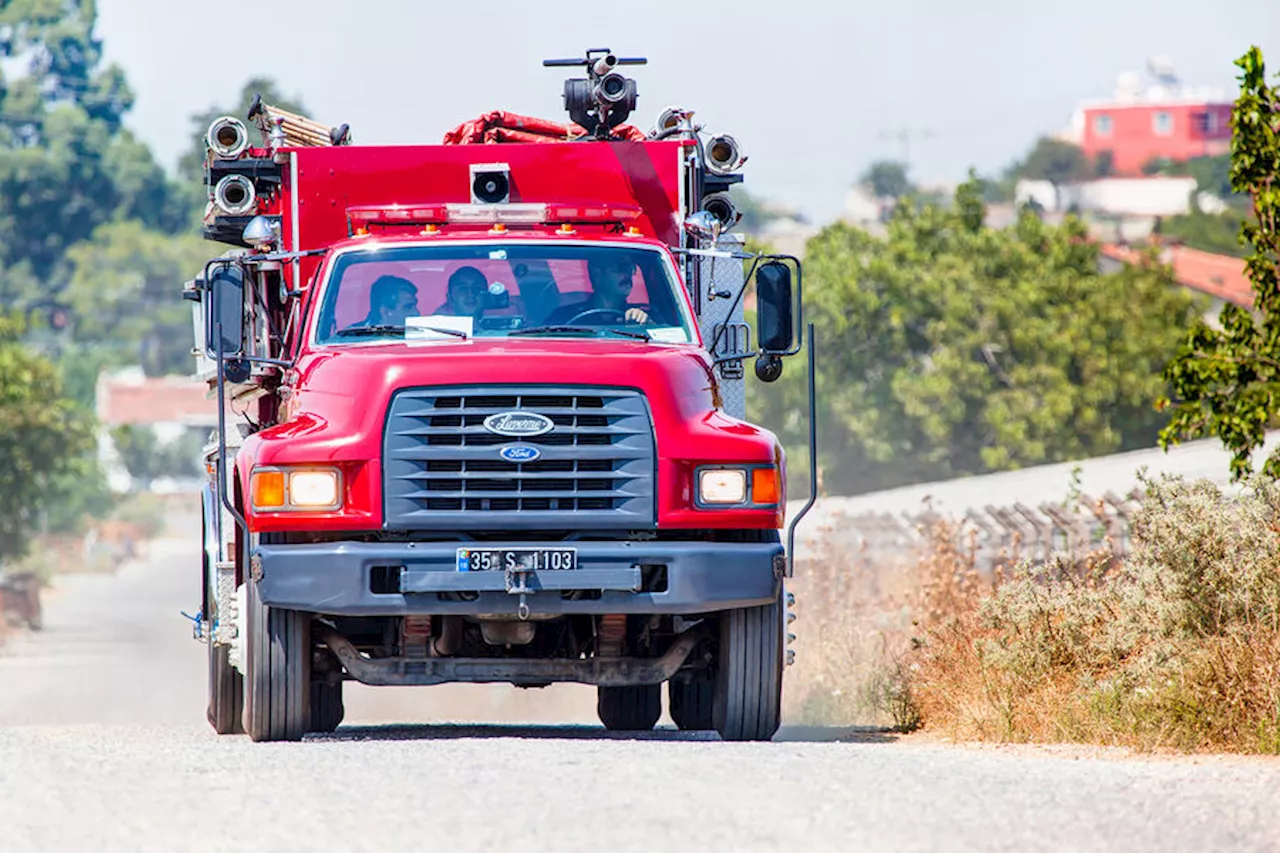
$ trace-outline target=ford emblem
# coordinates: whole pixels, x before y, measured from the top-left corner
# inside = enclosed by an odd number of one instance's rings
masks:
[[[514,437],[530,437],[544,434],[555,428],[552,420],[540,414],[529,412],[512,411],[491,415],[483,421],[484,428],[490,432],[498,435]]]
[[[540,458],[542,454],[537,448],[527,445],[507,445],[500,448],[499,453],[500,457],[509,462],[516,463],[523,463],[532,462]]]

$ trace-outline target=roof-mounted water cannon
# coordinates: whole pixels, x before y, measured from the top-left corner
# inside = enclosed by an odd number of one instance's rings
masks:
[[[588,77],[584,78],[571,78],[565,81],[563,94],[565,107],[573,121],[581,126],[598,139],[608,139],[611,129],[623,123],[636,107],[638,96],[636,81],[615,70],[620,66],[647,64],[647,59],[640,57],[618,57],[607,48],[587,50],[584,59],[549,59],[543,61],[544,67],[586,67]]]

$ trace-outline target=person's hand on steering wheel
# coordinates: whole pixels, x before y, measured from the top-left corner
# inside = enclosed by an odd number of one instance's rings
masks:
[[[567,320],[566,324],[571,325],[586,317],[594,315],[604,315],[610,318],[602,321],[606,323],[618,322],[643,324],[648,321],[649,315],[642,309],[633,306],[625,311],[609,308],[598,308],[590,309],[580,312]]]

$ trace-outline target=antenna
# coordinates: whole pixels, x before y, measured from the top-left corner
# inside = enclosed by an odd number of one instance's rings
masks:
[[[899,143],[901,152],[900,159],[905,170],[909,171],[911,163],[910,154],[911,139],[915,137],[928,139],[935,136],[934,131],[927,129],[917,129],[902,127],[897,129],[882,131],[877,135],[879,139],[896,139]]]

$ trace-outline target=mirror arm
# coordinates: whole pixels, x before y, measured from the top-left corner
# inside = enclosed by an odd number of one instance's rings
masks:
[[[745,260],[750,260],[759,257],[755,254],[744,252],[735,252],[713,249],[700,249],[672,248],[672,253],[676,255],[686,255],[704,257]]]
[[[728,354],[720,356],[713,356],[713,365],[717,366],[723,363],[746,360],[759,354],[755,351]]]
[[[233,518],[243,534],[243,542],[249,543],[249,531],[246,519],[231,502],[226,482],[227,460],[226,423],[225,376],[222,325],[220,317],[215,324],[217,339],[216,353],[217,357],[217,373],[218,435],[218,475],[216,485],[219,501]],[[220,540],[219,545],[220,552],[223,544]]]
[[[809,466],[809,498],[787,527],[787,544],[786,548],[787,568],[787,577],[794,577],[795,559],[795,529],[813,506],[817,498],[817,435],[816,412],[816,360],[814,327],[811,323],[807,328],[807,367],[809,434],[808,438]]]
[[[248,264],[272,261],[286,261],[325,254],[328,249],[314,249],[312,250],[303,250],[292,252],[281,252],[262,254],[251,254],[242,256],[239,260]]]

